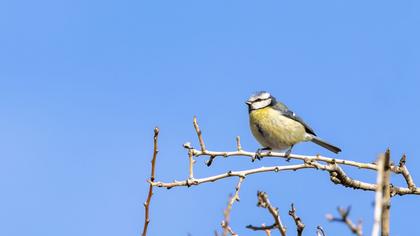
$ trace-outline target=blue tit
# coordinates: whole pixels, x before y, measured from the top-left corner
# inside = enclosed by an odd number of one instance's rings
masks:
[[[277,100],[268,92],[258,92],[250,97],[246,103],[248,107],[250,123],[250,127],[253,135],[256,139],[263,147],[257,150],[255,158],[260,159],[262,150],[289,150],[285,153],[287,158],[290,154],[294,145],[300,142],[310,141],[323,147],[335,153],[339,153],[341,149],[317,137],[312,128],[308,125],[298,116],[285,105]]]

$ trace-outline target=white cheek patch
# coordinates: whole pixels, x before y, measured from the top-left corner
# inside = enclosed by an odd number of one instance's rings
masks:
[[[260,109],[266,107],[271,104],[271,99],[268,99],[264,100],[252,103],[251,107],[253,108],[251,109]]]

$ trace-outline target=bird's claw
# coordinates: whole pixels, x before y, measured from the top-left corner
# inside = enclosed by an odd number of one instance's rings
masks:
[[[285,157],[287,162],[290,162],[291,158],[290,157],[291,152],[293,147],[290,148],[290,150],[289,148],[285,154]]]
[[[256,159],[261,160],[263,158],[262,153],[262,151],[269,151],[272,149],[268,147],[264,147],[266,148],[260,148],[256,150],[255,154],[252,159],[252,162],[256,161],[254,160]],[[269,153],[271,153],[270,151]]]
[[[252,161],[253,163],[256,159],[261,160],[262,158],[261,153],[261,149],[257,149],[257,151],[256,151],[254,156],[253,156]]]

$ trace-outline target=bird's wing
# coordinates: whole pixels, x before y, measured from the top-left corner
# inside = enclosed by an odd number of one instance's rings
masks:
[[[283,115],[300,123],[305,127],[305,131],[310,134],[316,135],[313,129],[307,124],[303,121],[303,119],[296,115],[293,111],[289,110],[287,106],[280,102],[276,102],[276,104],[272,106],[275,110],[279,111]]]

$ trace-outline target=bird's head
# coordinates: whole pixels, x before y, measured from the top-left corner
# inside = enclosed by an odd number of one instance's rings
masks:
[[[263,91],[259,92],[258,92],[250,96],[250,97],[246,102],[247,106],[248,104],[249,111],[260,109],[269,106],[274,102],[275,102],[275,99],[270,93]]]

